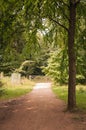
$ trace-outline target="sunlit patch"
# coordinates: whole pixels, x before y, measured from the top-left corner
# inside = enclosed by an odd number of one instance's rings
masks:
[[[29,100],[27,102],[29,103],[33,101]]]
[[[28,110],[33,110],[34,108],[33,107],[29,107],[29,108],[26,109]]]
[[[41,89],[50,88],[51,84],[52,83],[37,83],[35,87],[33,88],[36,89]]]
[[[17,110],[12,111],[15,113],[19,111],[20,110],[15,109]]]
[[[6,105],[2,106],[2,108],[7,108],[8,106],[9,105]]]

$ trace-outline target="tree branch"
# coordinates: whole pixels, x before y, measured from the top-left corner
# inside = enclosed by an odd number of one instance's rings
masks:
[[[49,15],[49,19],[63,28],[68,32],[68,28],[66,27],[62,24],[57,21],[51,17]]]

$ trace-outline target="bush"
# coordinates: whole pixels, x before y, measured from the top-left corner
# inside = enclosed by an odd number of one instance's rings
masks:
[[[3,85],[3,84],[0,80],[0,89]]]
[[[5,92],[4,87],[3,89],[3,84],[0,80],[0,96],[2,96]]]

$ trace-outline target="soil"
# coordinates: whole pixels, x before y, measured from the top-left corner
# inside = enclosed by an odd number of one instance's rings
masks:
[[[19,98],[3,102],[0,102],[0,130],[86,130],[86,114],[72,113],[65,111],[66,109],[66,104],[61,100],[54,95],[51,89],[51,84],[49,83],[37,83],[32,92],[26,95]]]

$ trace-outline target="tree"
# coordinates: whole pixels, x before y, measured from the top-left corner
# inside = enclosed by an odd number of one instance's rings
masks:
[[[76,93],[75,95],[76,89],[75,91],[76,83],[76,61],[75,48],[74,44],[75,40],[73,39],[75,39],[75,35],[76,21],[76,10],[78,3],[79,5],[80,0],[78,0],[76,3],[76,0],[74,1],[75,0],[70,0],[69,11],[69,22],[68,37],[68,50],[69,64],[69,77],[68,92],[68,109],[70,110],[75,108],[76,104]]]
[[[67,52],[65,48],[64,49],[62,48],[58,48],[58,51],[57,49],[53,51],[50,53],[50,57],[48,59],[48,65],[45,67],[43,67],[43,71],[50,77],[51,77],[51,78],[55,84],[61,83],[60,84],[60,85],[65,84],[69,83],[68,82],[68,59],[66,54]]]
[[[69,63],[69,80],[68,95],[68,109],[70,110],[74,108],[75,108],[76,104],[76,89],[75,91],[76,87],[76,60],[75,47],[75,43],[74,45],[75,41],[75,36],[76,22],[76,11],[77,7],[80,2],[80,0],[70,0],[69,11],[69,17],[70,15],[69,19],[69,23],[68,36],[68,49]]]
[[[68,109],[71,110],[75,108],[76,104],[76,93],[75,95],[76,89],[75,90],[76,86],[76,62],[75,47],[75,43],[74,45],[75,40],[75,36],[76,22],[76,11],[77,7],[80,2],[80,0],[71,0],[64,2],[63,0],[61,1],[50,1],[52,2],[47,1],[43,4],[45,4],[45,8],[43,12],[44,14],[45,12],[45,17],[47,17],[52,21],[66,30],[68,34],[68,50],[69,66],[69,76],[68,91]],[[64,7],[67,8],[67,11],[64,11]],[[65,18],[66,18],[66,22],[62,19]],[[60,11],[60,17],[58,14]],[[66,26],[68,22],[68,26],[66,28]],[[69,17],[68,15],[69,13]]]

